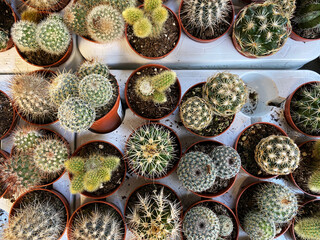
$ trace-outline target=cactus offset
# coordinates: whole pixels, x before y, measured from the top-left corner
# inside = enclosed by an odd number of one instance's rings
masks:
[[[97,74],[102,76],[106,78],[109,78],[110,73],[109,69],[107,65],[94,60],[90,60],[92,61],[86,61],[82,63],[77,72],[77,75],[80,80],[81,80],[85,77],[92,74]]]
[[[298,220],[296,224],[295,222],[294,230],[295,232],[300,238],[308,240],[316,240],[320,239],[320,218],[318,217],[310,217],[308,218],[303,218]]]
[[[86,23],[86,16],[89,10],[88,6],[86,5],[82,5],[79,1],[66,8],[64,15],[64,21],[69,29],[75,33],[79,35],[84,36],[88,35],[88,31]]]
[[[42,135],[37,129],[30,127],[23,127],[25,128],[20,128],[14,131],[13,144],[16,150],[19,151],[28,151],[33,149],[40,143]]]
[[[220,225],[220,229],[219,236],[224,237],[230,236],[233,230],[233,222],[231,218],[229,216],[225,215],[218,215],[218,217]]]
[[[0,52],[6,49],[8,45],[9,39],[9,33],[7,31],[0,29]]]
[[[314,170],[308,181],[308,188],[312,191],[318,194],[320,194],[320,168],[319,168],[315,170]]]
[[[11,29],[11,35],[14,43],[21,52],[25,52],[36,51],[40,49],[40,47],[37,41],[36,36],[37,25],[35,23],[21,20],[13,24],[13,26]]]

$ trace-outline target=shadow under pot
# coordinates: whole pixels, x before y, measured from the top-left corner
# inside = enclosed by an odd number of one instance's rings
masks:
[[[219,220],[221,216],[225,216],[232,220],[232,225],[233,229],[228,231],[230,233],[225,233],[225,236],[221,236],[221,233],[217,239],[231,240],[235,240],[238,239],[239,233],[239,224],[237,219],[235,215],[231,209],[229,207],[222,203],[218,201],[212,200],[204,200],[197,202],[190,206],[186,212],[184,214],[183,218],[182,229],[183,239],[186,240],[193,240],[193,238],[188,239],[184,232],[184,228],[183,230],[185,218],[189,211],[195,207],[202,207],[210,209],[211,211],[215,213]],[[200,222],[195,221],[191,221],[193,222],[189,224],[201,224],[201,220]],[[220,224],[220,228],[219,231],[221,229],[221,225]],[[206,222],[203,224],[207,224]],[[200,219],[203,220],[205,219]]]
[[[17,123],[18,119],[15,108],[13,102],[7,94],[0,90],[0,120],[1,118],[0,125],[0,140],[5,138],[9,136],[11,134]]]
[[[51,237],[55,235],[57,236],[56,240],[60,240],[63,236],[66,230],[67,224],[69,220],[70,214],[70,207],[68,202],[64,196],[60,193],[58,191],[46,189],[41,189],[37,188],[29,191],[20,196],[14,203],[11,208],[9,216],[9,227],[11,224],[15,224],[15,217],[23,215],[22,218],[28,218],[27,222],[30,226],[24,231],[32,231],[35,227],[39,227],[37,232],[35,232],[30,236],[43,234],[45,237]],[[40,229],[44,224],[46,229]],[[49,226],[55,229],[48,229]],[[41,222],[38,223],[39,217]],[[25,227],[23,225],[18,227]],[[22,212],[26,210],[26,213]]]
[[[120,158],[119,166],[112,172],[111,178],[108,182],[104,182],[100,185],[99,189],[93,192],[84,191],[79,194],[83,195],[83,196],[95,199],[102,199],[112,195],[118,190],[123,183],[125,179],[127,168],[124,158],[120,150],[112,144],[108,142],[102,141],[91,141],[84,144],[77,148],[75,152],[73,153],[72,157],[82,157],[84,160],[95,154],[98,154],[105,157],[110,156],[114,156]],[[72,181],[73,175],[68,171],[70,181]]]
[[[5,164],[9,157],[9,154],[6,152],[2,150],[0,150],[0,165],[3,164]],[[5,187],[5,183],[1,181],[0,182],[0,199],[6,195],[8,189]]]
[[[234,184],[236,180],[236,176],[230,179],[223,179],[217,176],[216,176],[214,184],[208,189],[202,192],[192,192],[200,197],[207,198],[214,198],[220,196],[224,194],[230,190]],[[201,152],[207,154],[211,153],[214,148],[225,145],[217,141],[211,140],[203,140],[205,141],[200,141],[193,144],[185,151],[185,154],[189,152],[196,152],[194,151]]]
[[[208,126],[201,130],[196,130],[188,128],[180,116],[182,123],[189,132],[198,136],[208,138],[216,137],[222,134],[228,130],[232,124],[235,118],[235,114],[227,117],[220,116],[213,114],[213,118]],[[180,105],[180,113],[181,111],[181,105],[190,98],[193,97],[197,97],[202,98],[202,89],[206,82],[201,82],[189,88],[183,96]]]
[[[9,3],[8,4],[5,0],[0,2],[0,36],[1,40],[0,47],[0,53],[8,50],[13,47],[13,41],[11,37],[11,28],[13,24],[17,21],[17,17],[14,11]]]
[[[255,159],[255,151],[256,147],[261,140],[272,135],[283,136],[287,136],[287,134],[279,127],[271,123],[263,122],[259,122],[251,125],[244,129],[237,138],[234,149],[235,148],[239,154],[241,158],[241,168],[249,175],[255,178],[262,179],[270,179],[275,177],[278,175],[271,175],[263,171],[257,163]]]
[[[114,205],[110,203],[102,201],[93,201],[82,205],[73,213],[68,223],[67,232],[67,236],[69,240],[84,239],[100,239],[99,236],[104,235],[106,239],[120,239],[124,240],[126,236],[126,230],[127,230],[123,215],[119,209]],[[94,229],[92,228],[92,224],[97,227]]]
[[[67,6],[71,0],[49,0],[45,1],[45,5],[44,2],[35,0],[21,0],[24,4],[39,11],[44,13],[48,13],[59,12]],[[40,5],[41,3],[41,6],[38,6]],[[37,6],[38,3],[39,5]]]

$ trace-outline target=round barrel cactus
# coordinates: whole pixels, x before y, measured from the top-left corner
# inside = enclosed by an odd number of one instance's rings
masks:
[[[21,151],[28,151],[35,148],[40,142],[41,140],[42,135],[39,131],[34,128],[30,127],[27,128],[23,127],[25,128],[20,128],[15,131],[13,139],[13,143],[16,150]]]
[[[35,51],[39,50],[40,47],[37,41],[36,36],[37,25],[35,23],[27,21],[22,20],[13,24],[11,31],[12,38],[14,43],[18,48],[21,52],[26,52]]]
[[[88,35],[88,33],[86,21],[86,16],[89,10],[88,6],[81,4],[79,1],[75,3],[66,8],[64,15],[64,21],[68,28],[72,30],[75,33],[79,35],[84,36]]]
[[[94,60],[90,60],[92,61],[86,61],[82,63],[77,72],[77,75],[80,80],[81,80],[85,77],[92,74],[97,74],[109,79],[110,71],[107,65]]]
[[[218,215],[218,217],[220,224],[220,229],[219,236],[224,237],[230,236],[233,230],[233,222],[231,218],[229,216],[225,215]]]

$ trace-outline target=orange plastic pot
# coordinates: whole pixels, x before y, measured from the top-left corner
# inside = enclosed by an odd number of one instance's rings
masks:
[[[0,150],[0,157],[2,157],[6,160],[5,161],[9,158],[9,154],[5,151],[4,150]],[[8,188],[6,188],[3,193],[0,193],[0,199],[5,196],[8,191]],[[0,162],[1,164],[4,162]]]
[[[1,92],[10,102],[13,109],[13,118],[10,126],[7,132],[2,136],[0,136],[0,140],[1,140],[9,136],[12,132],[16,125],[18,120],[16,108],[15,109],[14,104],[11,98],[4,92],[0,90],[0,94]]]
[[[58,12],[65,8],[68,4],[69,4],[70,0],[61,0],[56,4],[53,6],[49,8],[40,8],[32,6],[29,2],[29,0],[21,0],[24,4],[39,11],[43,13],[47,13]]]
[[[170,69],[162,65],[156,64],[149,64],[140,67],[133,72],[129,77],[126,83],[125,88],[125,99],[128,106],[133,113],[139,117],[146,120],[151,121],[158,121],[163,119],[171,115],[177,108],[179,104],[179,100],[177,103],[173,110],[171,112],[160,118],[148,118],[144,117],[133,110],[130,102],[127,95],[128,89],[129,91],[128,86],[130,82],[132,77],[138,72],[141,71],[146,68],[150,68],[154,67],[158,68],[162,68],[166,70],[170,70]],[[176,81],[177,82],[179,89],[179,99],[181,98],[181,87],[178,77]]]
[[[320,40],[320,38],[312,39],[310,39],[302,37],[293,31],[292,31],[290,36],[293,40],[297,41],[308,42]]]
[[[17,22],[18,20],[17,16],[14,11],[10,4],[5,0],[4,1],[4,2],[11,10],[12,14],[14,18],[14,22]],[[5,49],[1,50],[0,51],[1,52],[7,51],[8,50],[13,47],[13,41],[11,36],[7,44],[7,47]]]

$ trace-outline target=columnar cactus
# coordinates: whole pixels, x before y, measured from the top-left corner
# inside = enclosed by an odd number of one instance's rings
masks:
[[[35,51],[39,50],[40,47],[37,41],[36,36],[37,25],[33,22],[25,21],[22,20],[17,22],[13,24],[13,26],[11,30],[11,34],[14,44],[17,46],[20,51],[25,52]]]
[[[261,57],[273,54],[280,50],[287,40],[290,34],[291,26],[289,18],[281,11],[281,7],[269,2],[259,4],[255,3],[249,5],[242,10],[234,23],[233,36],[234,40],[239,46],[238,51],[248,57]]]
[[[239,155],[236,150],[231,147],[227,146],[220,146],[215,148],[214,148],[209,155],[212,159],[213,162],[215,166],[215,171],[217,176],[223,179],[228,179],[232,178],[236,176],[240,170],[241,164],[241,159]]]
[[[170,130],[164,127],[157,125],[144,125],[135,131],[129,138],[127,142],[126,153],[127,159],[132,170],[138,174],[145,177],[150,178],[155,178],[164,176],[177,158],[178,157],[175,151],[176,146],[172,137]]]
[[[179,163],[177,171],[178,177],[181,182],[182,182],[183,186],[189,190],[196,192],[201,192],[206,190],[210,188],[214,184],[216,177],[215,168],[214,164],[211,159],[207,154],[200,152],[189,152],[182,157]]]
[[[203,98],[207,100],[210,104],[215,114],[226,117],[233,115],[240,111],[243,106],[246,102],[247,98],[247,90],[245,84],[241,78],[238,75],[224,72],[222,73],[218,73],[208,78],[207,82],[203,87]]]
[[[262,170],[269,174],[274,175],[286,175],[293,172],[298,166],[300,162],[300,151],[298,147],[290,137],[272,135],[268,137],[261,140],[256,147],[255,152],[255,160]]]
[[[88,31],[86,23],[86,16],[88,12],[89,8],[87,5],[83,4],[82,5],[79,1],[66,8],[64,15],[64,21],[69,29],[75,33],[79,35],[84,36],[88,35]]]
[[[209,126],[213,119],[213,113],[212,108],[207,101],[201,98],[194,96],[196,97],[191,97],[189,98],[180,105],[180,118],[185,127],[186,127],[190,129],[200,131],[204,129]]]
[[[23,127],[25,128],[20,128],[18,129],[14,132],[13,143],[17,151],[28,151],[33,149],[40,143],[41,139],[42,136],[40,132],[34,128],[30,127]]]
[[[319,194],[320,192],[320,169],[316,169],[315,172],[314,170],[308,181],[308,188],[312,191]]]
[[[158,240],[175,239],[179,236],[180,222],[180,204],[174,200],[174,202],[169,199],[167,195],[164,194],[164,190],[163,188],[160,190],[156,190],[151,192],[144,195],[137,194],[138,199],[126,217],[127,217],[128,221],[127,222],[130,229],[133,233],[138,239]]]
[[[2,51],[6,49],[8,45],[9,39],[9,33],[7,31],[0,29],[0,51]]]
[[[28,5],[34,7],[34,8],[43,9],[52,9],[55,5],[59,4],[60,0],[27,0]]]
[[[77,75],[80,80],[81,80],[85,77],[92,74],[97,74],[109,79],[110,71],[107,65],[94,60],[90,60],[92,61],[86,61],[82,63],[77,72]]]
[[[316,240],[320,239],[320,218],[318,217],[310,217],[306,218],[303,218],[296,222],[295,225],[294,229],[296,234],[302,239],[311,240]]]
[[[219,236],[224,237],[230,236],[233,230],[233,222],[231,218],[229,216],[225,215],[218,215],[218,217],[220,225],[220,229]]]

